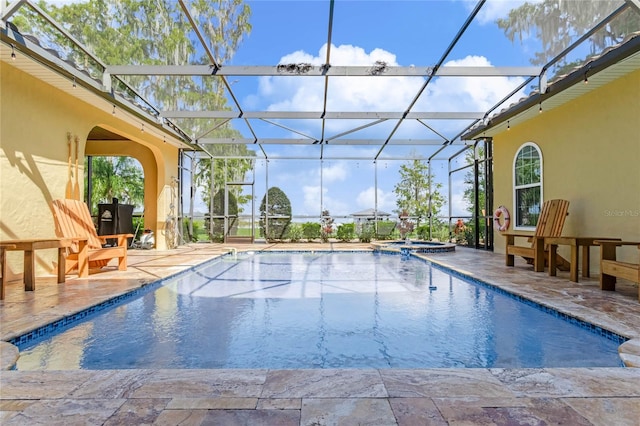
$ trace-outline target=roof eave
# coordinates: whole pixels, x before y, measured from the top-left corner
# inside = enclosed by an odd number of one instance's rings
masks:
[[[533,94],[525,99],[491,118],[487,124],[479,126],[469,131],[461,136],[461,140],[472,140],[486,137],[486,133],[500,125],[517,116],[524,113],[533,108],[539,108],[540,103],[560,94],[575,85],[584,83],[585,73],[589,75],[593,75],[597,73],[604,72],[611,66],[627,58],[640,51],[640,35],[637,35],[620,46],[585,64],[581,67],[575,70],[563,78],[550,84],[544,94],[538,93]]]

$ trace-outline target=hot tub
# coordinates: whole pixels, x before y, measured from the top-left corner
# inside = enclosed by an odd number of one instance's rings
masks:
[[[423,241],[388,241],[371,243],[375,251],[402,252],[430,253],[455,252],[455,244],[445,242]]]

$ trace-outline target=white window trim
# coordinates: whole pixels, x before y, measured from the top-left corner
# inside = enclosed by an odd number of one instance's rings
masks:
[[[518,155],[522,149],[528,146],[532,146],[538,153],[540,160],[540,180],[539,184],[534,184],[522,185],[517,189],[540,186],[540,195],[541,209],[544,202],[543,186],[544,175],[544,171],[542,151],[538,145],[533,142],[526,142],[517,149],[513,158],[512,169],[512,192],[513,190],[512,217],[514,230],[531,231],[535,231],[536,226],[517,226],[517,210],[516,183],[515,168]]]

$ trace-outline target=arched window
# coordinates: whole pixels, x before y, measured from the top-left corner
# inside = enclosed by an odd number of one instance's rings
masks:
[[[534,229],[536,226],[540,212],[543,198],[542,195],[542,156],[539,148],[535,143],[528,142],[521,146],[516,155],[514,161],[514,204],[515,228],[525,229],[529,228]]]

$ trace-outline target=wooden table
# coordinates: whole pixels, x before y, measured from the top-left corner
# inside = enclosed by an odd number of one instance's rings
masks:
[[[570,270],[570,281],[579,282],[578,274],[579,264],[579,250],[582,246],[582,277],[590,277],[590,252],[589,247],[599,245],[593,242],[599,240],[621,241],[617,238],[576,237],[572,236],[563,236],[561,237],[547,237],[544,239],[545,245],[549,245],[549,276],[556,276],[557,265],[556,262],[557,247],[560,245],[567,245],[571,247]]]
[[[33,239],[0,241],[0,246],[2,247],[3,267],[2,287],[1,292],[2,299],[4,299],[4,282],[6,274],[6,251],[24,251],[24,279],[25,291],[33,291],[35,288],[35,250],[44,249],[58,249],[58,271],[57,275],[58,283],[65,283],[65,248],[71,246],[71,240],[54,238],[56,239]]]
[[[0,272],[2,275],[0,278],[0,300],[3,300],[5,291],[4,286],[4,281],[7,275],[6,250],[9,249],[15,249],[15,245],[6,243],[0,243]]]

